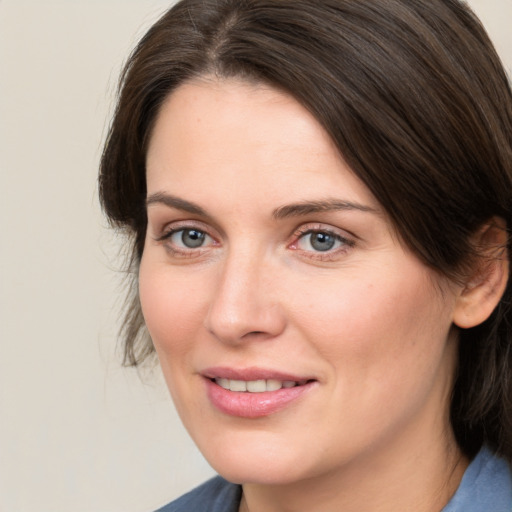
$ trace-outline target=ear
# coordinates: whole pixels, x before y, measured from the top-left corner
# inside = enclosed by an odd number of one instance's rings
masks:
[[[489,317],[498,304],[507,286],[509,271],[509,258],[507,250],[508,233],[505,221],[498,217],[494,217],[489,221],[473,236],[473,244],[477,253],[472,269],[466,283],[457,299],[454,312],[453,323],[462,328],[470,328],[479,325]]]

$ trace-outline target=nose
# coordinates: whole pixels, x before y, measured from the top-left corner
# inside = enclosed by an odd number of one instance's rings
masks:
[[[286,322],[283,308],[277,297],[277,273],[270,263],[265,263],[261,257],[240,254],[230,256],[223,262],[205,321],[205,328],[221,342],[234,345],[251,339],[266,340],[274,338],[281,334],[285,328]]]

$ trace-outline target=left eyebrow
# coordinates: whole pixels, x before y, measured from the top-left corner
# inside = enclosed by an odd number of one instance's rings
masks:
[[[307,215],[313,213],[317,213],[334,211],[353,210],[378,214],[379,211],[369,206],[349,201],[334,199],[325,199],[327,200],[309,201],[300,202],[282,206],[277,208],[273,212],[273,218],[278,220],[290,217],[301,216]]]

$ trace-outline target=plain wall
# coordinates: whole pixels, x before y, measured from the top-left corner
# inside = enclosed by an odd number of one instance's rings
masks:
[[[160,0],[45,0],[0,0],[0,418],[0,511],[8,512],[148,512],[207,478],[212,471],[194,447],[177,418],[158,370],[142,378],[133,370],[121,368],[116,345],[117,317],[122,295],[118,239],[107,228],[98,206],[96,175],[101,146],[112,108],[116,81],[123,60],[147,27],[171,4]],[[470,3],[480,14],[510,71],[512,67],[512,0],[474,0]]]

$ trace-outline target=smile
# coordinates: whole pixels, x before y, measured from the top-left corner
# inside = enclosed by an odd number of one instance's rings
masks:
[[[317,380],[258,369],[237,370],[224,368],[215,368],[203,373],[207,396],[211,404],[220,412],[229,416],[251,419],[266,417],[284,410],[293,404],[298,402],[319,384]]]
[[[306,384],[308,381],[298,381],[286,380],[282,381],[274,379],[264,379],[247,381],[223,378],[216,378],[214,380],[216,384],[226,390],[237,392],[259,393],[277,391],[283,388],[287,389]]]

